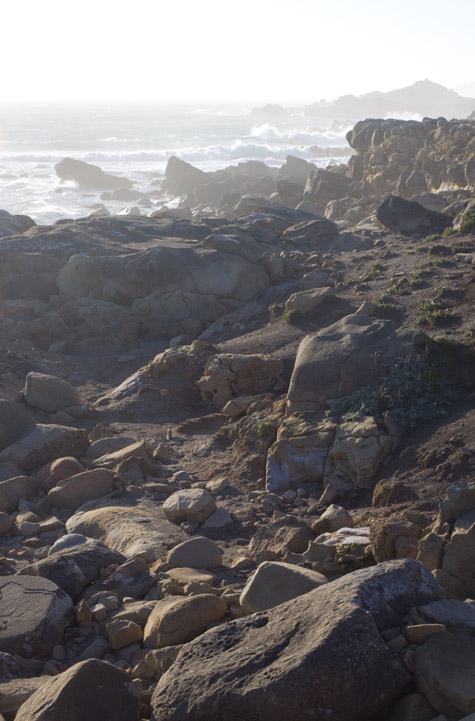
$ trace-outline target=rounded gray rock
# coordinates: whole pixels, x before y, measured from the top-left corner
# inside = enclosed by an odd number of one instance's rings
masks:
[[[69,624],[73,616],[73,604],[71,598],[55,584],[44,578],[28,576],[8,576],[0,579],[0,650],[14,655],[16,654],[28,658],[42,657],[50,653],[55,645],[59,643],[64,630]]]

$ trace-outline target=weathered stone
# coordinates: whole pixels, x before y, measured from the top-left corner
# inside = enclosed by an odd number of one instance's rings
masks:
[[[234,520],[231,514],[228,509],[223,506],[220,506],[206,519],[202,525],[202,529],[214,529],[227,527],[234,524]]]
[[[434,710],[422,694],[413,693],[405,696],[397,701],[391,709],[390,714],[385,721],[433,721],[434,717]]]
[[[276,441],[269,450],[267,459],[266,474],[266,486],[268,491],[278,493],[295,485],[304,482],[321,481],[324,477],[329,450],[334,440],[336,424],[322,418],[320,413],[294,413],[285,417],[279,427]]]
[[[327,579],[324,575],[308,569],[277,562],[263,562],[248,581],[240,597],[240,605],[249,613],[267,610],[306,593],[326,583]]]
[[[222,553],[216,544],[212,540],[202,537],[194,537],[176,546],[168,553],[167,560],[168,564],[171,568],[178,567],[198,568],[207,569],[216,567],[222,565]]]
[[[112,649],[117,650],[142,639],[142,630],[141,626],[132,621],[124,619],[115,619],[106,625],[107,634]]]
[[[149,452],[147,441],[137,441],[111,453],[99,457],[93,461],[95,466],[112,469],[124,461],[133,457],[147,459]]]
[[[48,492],[48,500],[52,507],[76,509],[87,501],[107,495],[113,490],[114,480],[114,475],[112,471],[105,469],[96,469],[83,472],[60,481]]]
[[[150,615],[144,630],[144,648],[160,648],[164,646],[174,645],[187,642],[203,632],[209,624],[221,620],[227,612],[227,604],[223,599],[213,594],[199,594],[199,595],[183,598],[170,597],[158,602],[154,610]]]
[[[33,678],[16,678],[9,681],[0,682],[0,719],[13,719],[18,710],[24,702],[45,683],[49,680],[47,676]]]
[[[430,622],[445,625],[449,632],[466,636],[475,636],[475,601],[463,601],[453,599],[447,600],[436,601],[423,606],[418,609],[419,614]]]
[[[178,524],[186,521],[201,524],[216,510],[216,504],[213,498],[209,492],[203,489],[192,488],[178,491],[169,496],[163,505],[163,510],[167,518],[172,522]]]
[[[77,664],[45,683],[21,707],[16,717],[17,721],[64,721],[67,717],[69,721],[133,721],[139,720],[140,695],[128,675],[122,670],[100,660],[89,660]]]
[[[424,642],[426,638],[436,633],[440,633],[446,631],[446,628],[444,624],[417,624],[415,625],[407,626],[404,630],[406,636],[410,644],[420,644]]]
[[[350,513],[345,509],[335,504],[331,504],[325,511],[312,525],[313,532],[317,535],[327,532],[332,532],[337,531],[343,527],[350,528],[354,527],[354,523]]]
[[[439,712],[458,717],[462,714],[469,714],[475,712],[475,638],[468,638],[447,632],[432,635],[416,650],[415,665],[415,674],[417,686],[435,709]]]
[[[0,482],[0,510],[4,512],[10,512],[16,509],[21,498],[27,499],[34,495],[38,489],[37,480],[33,477],[23,476],[20,476]]]
[[[96,541],[89,541],[88,543],[59,551],[41,560],[22,568],[21,573],[30,576],[37,576],[48,579],[56,584],[73,598],[78,597],[85,587],[99,578],[101,569],[113,563],[120,563],[125,559],[121,554],[108,548],[104,545]]]
[[[136,442],[136,439],[128,436],[110,436],[112,437],[101,438],[94,441],[89,447],[85,455],[86,458],[90,460],[96,460],[101,457],[125,448]]]
[[[420,598],[436,599],[441,593],[427,569],[412,560],[385,564],[347,575],[277,607],[218,627],[188,644],[170,670],[160,680],[152,698],[153,721],[220,721],[227,718],[237,720],[285,721],[302,718],[310,708],[312,721],[328,721],[330,708],[339,721],[363,721],[389,705],[409,689],[410,676],[405,666],[381,638],[380,632],[401,624],[402,618]]]
[[[79,392],[67,382],[57,377],[35,372],[30,372],[26,377],[24,396],[25,400],[29,405],[45,411],[52,412],[58,411],[68,407],[81,405],[81,398]]]
[[[13,527],[14,523],[8,514],[0,512],[0,538],[6,535],[10,532]]]
[[[30,426],[34,425],[35,421],[29,413],[16,402],[0,399],[0,451],[16,442]]]
[[[379,221],[392,232],[401,233],[405,235],[427,235],[433,233],[442,233],[444,230],[452,225],[452,218],[444,213],[428,210],[418,203],[406,200],[396,195],[389,195],[378,208],[376,215]]]
[[[48,579],[19,576],[0,577],[0,650],[13,654],[17,654],[26,658],[39,657],[49,654],[61,638],[64,630],[73,618],[73,605],[70,597]]]
[[[298,292],[291,295],[286,302],[285,307],[289,311],[294,311],[299,314],[304,314],[312,312],[316,309],[327,299],[336,296],[332,287],[325,287],[323,288],[317,288]]]
[[[314,540],[315,536],[310,527],[303,521],[291,515],[286,515],[269,523],[268,525],[259,527],[253,536],[249,544],[249,552],[254,556],[261,551],[273,551],[276,553],[284,553],[288,550],[295,553],[303,553],[307,548],[309,541]]]
[[[346,422],[339,425],[336,432],[335,441],[330,451],[330,455],[335,463],[329,481],[330,485],[336,488],[335,480],[339,479],[349,484],[349,487],[364,488],[371,487],[374,474],[388,454],[396,448],[399,442],[399,438],[387,434],[380,429],[373,417],[369,416],[355,422]]]
[[[219,354],[208,359],[202,378],[197,381],[204,401],[220,410],[234,397],[239,397],[245,395],[256,395],[272,391],[283,370],[282,360],[262,355]]]
[[[89,444],[88,436],[85,430],[58,425],[37,424],[30,429],[15,443],[4,449],[0,455],[0,461],[12,461],[24,470],[31,470],[41,467],[49,462],[65,455],[82,456],[86,450]]]
[[[162,508],[145,500],[139,503],[112,501],[100,507],[74,514],[66,523],[67,533],[79,533],[100,540],[110,548],[121,552],[127,557],[140,557],[149,562],[165,557],[170,548],[188,538],[187,534],[166,518]]]
[[[473,511],[460,516],[457,520],[449,542],[445,545],[442,563],[442,570],[448,572],[462,583],[464,587],[464,593],[468,596],[475,592],[475,512]]]
[[[403,518],[376,518],[370,520],[371,542],[374,556],[377,562],[385,561],[400,557],[410,557],[415,558],[418,553],[418,540],[421,534],[422,529],[414,523]],[[398,554],[398,548],[403,548],[405,555],[403,556]]]
[[[399,346],[391,322],[355,314],[346,316],[332,325],[304,338],[299,347],[288,393],[288,412],[323,409],[327,399],[350,393],[371,380],[370,357],[380,348],[386,349],[389,344],[394,349]]]
[[[447,490],[446,498],[440,503],[440,522],[455,522],[457,518],[470,511],[475,510],[475,482],[456,482],[450,486]]]

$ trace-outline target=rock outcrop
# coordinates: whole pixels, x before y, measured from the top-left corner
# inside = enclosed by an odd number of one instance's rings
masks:
[[[130,189],[133,183],[127,179],[107,174],[99,167],[73,158],[66,158],[55,165],[55,170],[58,177],[64,180],[73,180],[81,186],[106,189]]]

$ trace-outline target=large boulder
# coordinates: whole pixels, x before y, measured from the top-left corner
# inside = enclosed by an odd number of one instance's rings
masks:
[[[64,630],[73,618],[73,604],[71,598],[53,582],[44,578],[37,578],[17,575],[0,578],[0,651],[29,658],[40,657],[49,654],[61,638]]]
[[[38,561],[23,568],[20,573],[30,576],[40,577],[53,582],[73,598],[77,598],[86,586],[98,580],[102,569],[112,564],[120,564],[125,560],[124,556],[116,551],[111,550],[101,543],[96,541],[89,542],[60,550]]]
[[[402,624],[402,619],[415,604],[440,597],[441,591],[428,570],[414,561],[389,563],[352,573],[274,608],[211,630],[185,647],[172,667],[159,681],[152,699],[153,721],[220,721],[231,718],[235,721],[284,721],[306,717],[312,721],[362,721],[383,710],[410,688],[411,677],[405,665],[381,637],[381,632]]]
[[[17,403],[7,400],[0,399],[0,451],[17,441],[30,426],[34,425],[35,421],[31,415]]]
[[[76,509],[87,501],[107,495],[113,490],[114,482],[114,473],[110,470],[101,468],[82,472],[59,481],[56,486],[51,489],[48,494],[48,499],[52,507]]]
[[[133,184],[130,180],[116,176],[106,174],[100,167],[78,160],[67,157],[55,165],[55,170],[58,177],[64,180],[73,180],[79,185],[93,188],[110,189],[130,189]]]
[[[324,206],[329,202],[333,200],[342,198],[349,195],[349,181],[344,175],[320,168],[318,168],[307,180],[304,193],[304,198],[313,202]]]
[[[185,532],[167,519],[162,508],[158,507],[156,503],[143,502],[137,503],[114,501],[92,509],[76,513],[67,521],[66,526],[68,533],[78,533],[101,541],[110,548],[119,551],[129,558],[139,556],[149,562],[165,557],[170,549],[188,538]]]
[[[260,564],[257,570],[248,581],[240,597],[240,605],[249,613],[267,610],[306,593],[326,583],[327,579],[324,575],[306,568],[303,568],[286,563],[276,562],[265,562]]]
[[[227,612],[227,604],[225,600],[211,593],[206,593],[188,597],[170,597],[158,602],[149,617],[144,630],[144,648],[157,648],[184,643],[189,641],[205,631],[207,626],[222,619]]]
[[[72,386],[68,382],[54,376],[35,372],[29,372],[26,378],[24,394],[25,401],[31,406],[50,412],[55,412],[69,407],[81,405],[81,398],[79,392]]]
[[[162,189],[167,192],[173,195],[185,195],[192,192],[196,188],[208,182],[209,176],[203,171],[180,159],[175,156],[171,156],[168,160],[165,172],[165,179],[162,184]]]
[[[25,232],[37,224],[28,216],[22,215],[13,215],[5,210],[0,210],[0,236],[1,238]]]
[[[327,399],[350,393],[371,380],[370,358],[376,351],[390,347],[393,353],[398,346],[394,326],[391,322],[357,314],[351,314],[313,335],[306,336],[300,344],[297,354],[288,394],[289,412],[323,409]]]
[[[77,664],[42,685],[20,708],[15,718],[20,721],[73,721],[139,721],[140,694],[127,674],[122,670],[108,663],[95,659],[91,659]]]
[[[61,425],[47,424],[38,424],[33,426],[17,441],[3,450],[0,454],[0,461],[11,461],[24,470],[32,470],[40,467],[62,456],[83,456],[89,444],[88,433],[84,430]]]
[[[444,230],[452,225],[452,218],[446,214],[433,211],[427,209],[418,203],[404,199],[396,195],[389,195],[377,209],[376,215],[381,224],[393,232],[405,235],[427,235],[435,233],[442,233]]]

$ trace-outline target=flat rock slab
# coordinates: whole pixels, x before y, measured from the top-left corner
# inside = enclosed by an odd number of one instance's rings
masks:
[[[88,435],[85,430],[60,425],[36,424],[15,443],[4,449],[0,455],[0,461],[11,461],[24,470],[32,470],[40,467],[60,457],[67,456],[82,456],[88,448],[89,442]]]
[[[248,581],[240,597],[240,605],[249,613],[266,610],[304,594],[327,583],[328,579],[324,575],[306,568],[279,562],[265,562],[260,564],[257,570]]]
[[[110,505],[101,505],[88,511],[77,513],[68,520],[66,527],[69,533],[78,533],[100,540],[110,548],[122,553],[127,557],[139,556],[150,562],[166,557],[169,550],[174,546],[190,538],[185,532],[167,519],[162,509],[155,503],[146,502],[135,504],[118,502]]]
[[[21,574],[36,576],[48,579],[56,584],[74,599],[90,584],[98,580],[101,569],[113,564],[120,564],[125,560],[123,555],[96,541],[90,542],[61,550],[22,569]]]
[[[159,681],[152,699],[153,721],[286,721],[306,718],[310,721],[362,721],[372,716],[400,697],[410,686],[410,676],[405,666],[380,636],[380,632],[397,625],[414,604],[441,598],[442,592],[427,568],[411,560],[387,563],[352,573],[273,609],[217,627],[187,645],[180,653],[177,661]]]
[[[62,637],[63,632],[73,618],[73,604],[71,598],[55,584],[47,579],[27,576],[11,576],[0,579],[0,651],[15,654],[28,658],[40,657],[49,654]]]

